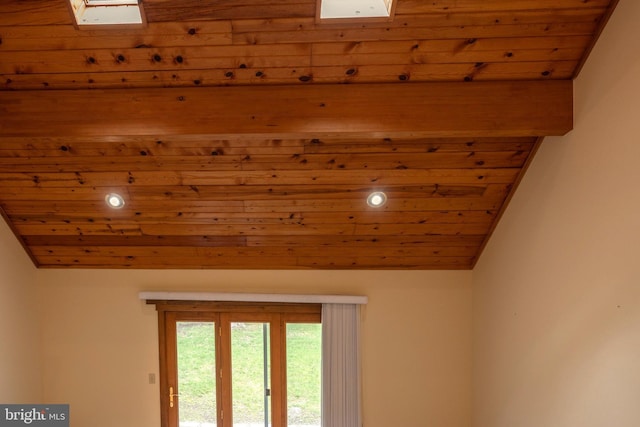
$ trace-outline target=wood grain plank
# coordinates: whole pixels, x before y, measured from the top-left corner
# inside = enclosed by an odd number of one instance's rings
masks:
[[[569,79],[575,71],[578,61],[538,61],[534,62],[518,62],[434,64],[340,65],[341,66],[276,68],[263,67],[255,68],[243,68],[183,69],[178,70],[90,73],[76,73],[0,74],[0,87],[10,90],[27,90],[54,89],[58,90],[138,88],[178,88],[222,86],[246,86],[257,85],[261,86],[351,83],[440,82],[537,80],[542,79]]]
[[[199,70],[233,68],[250,68],[304,67],[310,65],[311,48],[309,44],[290,44],[247,46],[219,46],[198,48],[188,47],[164,48],[165,47],[149,48],[70,50],[0,52],[0,74],[52,74],[81,72],[88,73],[177,70],[194,68]]]
[[[464,52],[502,51],[507,52],[518,49],[523,51],[541,49],[568,49],[585,48],[591,40],[591,36],[574,36],[570,37],[539,37],[533,38],[527,37],[493,38],[465,39],[467,38],[442,40],[434,39],[423,39],[392,41],[337,42],[331,43],[313,43],[313,55],[358,54],[389,53],[410,53],[414,52],[427,53],[447,53],[454,55]]]
[[[447,82],[496,81],[514,81],[544,79],[568,79],[574,71],[578,61],[537,61],[535,62],[492,63],[430,64],[384,65],[312,67],[312,81],[316,83],[332,83],[339,82],[346,83],[365,82],[369,83],[410,82],[432,82],[436,81]]]
[[[94,89],[180,87],[227,86],[234,85],[268,85],[303,84],[309,81],[309,77],[313,74],[310,67],[272,68],[264,67],[243,69],[235,67],[229,68],[197,69],[190,69],[147,71],[132,71],[96,73],[66,73],[0,74],[0,87],[11,90],[58,89]]]
[[[171,258],[145,257],[131,257],[122,255],[107,257],[73,257],[41,256],[37,258],[41,268],[101,268],[129,268],[170,269],[177,263],[181,264],[183,269],[241,268],[248,269],[295,269],[296,259],[292,257],[261,257],[247,258],[241,263],[238,258],[185,257]]]
[[[368,21],[358,22],[357,27],[361,29],[388,28],[390,32],[395,28],[419,28],[428,29],[465,27],[469,26],[478,27],[495,27],[503,25],[517,25],[548,24],[561,25],[571,23],[599,23],[606,10],[605,6],[585,9],[545,9],[533,10],[487,11],[480,9],[470,12],[442,13],[421,13],[397,15],[392,22]],[[231,21],[233,34],[290,31],[306,32],[311,30],[332,28],[333,29],[344,29],[353,28],[353,23],[317,23],[314,18],[289,18],[255,19],[234,19]],[[427,37],[418,37],[423,39]]]
[[[125,157],[120,160],[113,159],[106,161],[92,157],[79,156],[58,158],[54,164],[47,158],[0,158],[0,172],[19,172],[32,174],[58,172],[62,173],[114,171],[152,171],[160,169],[169,169],[179,171],[198,171],[212,169],[219,171],[329,170],[379,169],[478,168],[520,167],[526,159],[527,151],[523,150],[486,152],[464,151],[457,153],[446,152],[416,153],[408,159],[406,153],[320,154],[258,155],[251,153],[236,155],[189,157],[139,156],[131,158]]]
[[[84,28],[80,31],[72,25],[56,25],[6,26],[0,25],[0,32],[3,42],[0,46],[0,52],[19,51],[75,50],[88,49],[130,49],[134,48],[149,49],[156,47],[213,46],[230,44],[232,28],[229,20],[223,21],[191,22],[168,22],[159,24],[151,23],[144,27],[130,27],[120,28],[116,31],[111,28],[106,29],[98,27]]]
[[[520,151],[530,151],[536,139],[528,138],[426,138],[412,139],[390,138],[384,139],[378,142],[375,138],[367,140],[349,139],[323,139],[311,140],[305,143],[304,152],[309,154],[314,153],[405,153],[419,153],[452,152],[472,150],[474,152],[513,150]]]
[[[229,46],[232,42],[232,33],[236,33],[236,40],[243,34],[252,33],[256,34],[283,31],[299,31],[303,28],[322,32],[327,27],[318,25],[312,20],[287,19],[285,20],[264,20],[179,22],[151,24],[143,28],[124,28],[115,32],[111,29],[92,28],[79,31],[71,25],[29,26],[0,26],[0,32],[3,42],[0,46],[0,52],[76,50],[130,50],[135,48],[143,50],[170,48]],[[411,44],[417,40],[438,51],[443,51],[453,44],[456,51],[461,47],[479,49],[481,45],[491,46],[508,44],[521,49],[536,47],[543,48],[550,43],[560,45],[557,47],[575,47],[581,39],[592,40],[591,35],[524,37],[508,37],[490,38],[485,35],[481,38],[476,37],[474,43],[470,43],[468,37],[449,38],[427,37],[423,35],[412,40],[384,41],[372,40],[368,41],[348,42],[344,40],[334,40],[335,45],[349,44],[353,47],[365,44],[380,44],[388,46],[395,44]],[[470,16],[453,15],[448,17],[441,15],[440,22],[433,22],[431,14],[424,18],[418,17],[405,18],[400,22],[382,24],[365,24],[360,28],[389,28],[389,32],[396,28],[417,28],[424,29],[440,27],[452,29],[462,25],[466,26],[474,24],[476,15]],[[545,16],[545,20],[540,19],[539,23],[560,22],[564,23],[571,22],[584,24],[597,22],[603,11],[599,10],[587,16]],[[513,24],[531,24],[530,14],[511,17]],[[489,15],[482,24],[486,26],[497,25],[495,21],[501,21],[501,16]],[[285,44],[300,43],[298,37],[284,42]],[[316,43],[321,40],[309,40]]]
[[[37,259],[43,268],[70,268],[74,267],[91,268],[131,268],[170,269],[174,263],[178,263],[186,269],[238,268],[249,269],[348,269],[356,268],[365,269],[430,269],[435,270],[468,269],[471,262],[471,257],[388,257],[384,256],[370,257],[338,257],[334,258],[320,257],[250,257],[244,258],[222,257],[181,257],[177,259],[173,259],[150,257],[130,257],[124,256],[102,257],[92,257],[81,260],[77,257],[56,257],[42,256]]]
[[[179,200],[186,205],[206,201],[224,200],[229,201],[288,199],[310,199],[314,198],[347,199],[365,199],[371,191],[371,185],[356,186],[348,184],[334,185],[286,185],[274,187],[261,186],[234,186],[230,185],[216,186],[157,186],[131,187],[127,189],[128,199],[138,202]],[[38,200],[42,202],[74,200],[72,201],[102,202],[109,189],[94,187],[32,187],[12,188],[8,186],[2,189],[7,201],[19,201]],[[496,184],[483,185],[479,184],[471,185],[426,184],[409,186],[386,186],[385,190],[388,195],[395,198],[464,197],[482,196],[488,188],[502,185]],[[118,211],[113,214],[119,216]]]
[[[262,69],[320,67],[340,65],[445,64],[474,64],[480,62],[495,63],[506,62],[579,61],[585,47],[558,48],[545,46],[521,49],[516,44],[506,48],[486,49],[432,50],[428,43],[414,42],[411,48],[404,51],[396,50],[390,53],[368,49],[363,52],[356,48],[349,52],[327,52],[327,48],[311,50],[311,45],[306,43],[270,45],[196,48],[191,47],[138,49],[103,49],[67,51],[42,51],[0,52],[0,75],[23,74],[68,74],[77,72],[86,73],[126,73],[146,71],[215,70],[234,69]]]
[[[407,225],[460,223],[486,225],[490,223],[507,194],[510,186],[491,186],[482,195],[447,195],[443,196],[428,194],[393,198],[381,211],[372,212],[368,210],[364,198],[286,199],[254,199],[242,201],[226,200],[206,200],[190,202],[172,200],[159,203],[154,200],[144,202],[128,201],[126,210],[110,211],[103,202],[71,201],[44,201],[35,203],[30,201],[13,201],[7,204],[7,215],[19,226],[36,226],[44,230],[55,230],[76,233],[84,227],[91,227],[112,233],[119,229],[134,230],[145,224],[156,225],[162,223],[169,227],[212,225],[236,225],[249,226],[265,224],[288,225],[314,225],[347,223],[351,224],[402,223]],[[29,234],[41,234],[32,228]],[[347,219],[341,218],[342,211]]]
[[[561,1],[551,0],[507,0],[495,1],[473,0],[457,0],[453,2],[446,0],[435,0],[427,2],[419,0],[398,0],[398,4],[396,7],[396,14],[439,13],[473,12],[478,10],[489,11],[532,10],[547,10],[580,9],[598,8],[607,7],[609,0],[591,0],[586,2],[582,0]]]
[[[201,88],[69,91],[0,92],[0,130],[4,136],[44,136],[52,134],[68,136],[181,134],[202,135],[244,135],[292,138],[347,134],[355,137],[364,135],[392,137],[401,136],[513,136],[561,135],[572,129],[572,83],[568,81],[530,81],[506,83],[478,82],[473,84],[437,83],[414,83],[410,85],[330,85],[314,86]],[[170,123],[163,117],[173,117]],[[88,96],[94,101],[87,105]]]
[[[392,257],[380,256],[378,257],[342,257],[338,258],[316,257],[299,257],[296,264],[300,267],[314,268],[337,269],[401,269],[406,270],[419,269],[444,270],[469,269],[470,259],[465,257]]]
[[[492,211],[500,207],[507,193],[507,187],[495,187],[485,192],[484,197],[443,197],[421,198],[401,199],[389,201],[383,209],[393,211],[405,212],[418,211],[481,210],[487,210]],[[367,208],[365,200],[333,199],[320,199],[318,200],[253,200],[245,202],[245,211],[250,212],[280,212],[284,213],[297,212],[338,212],[342,211],[351,212],[357,212]]]
[[[197,136],[161,136],[48,137],[32,137],[28,138],[0,136],[0,158],[6,158],[26,156],[33,159],[56,157],[103,157],[116,156],[120,158],[131,156],[212,156],[256,154],[271,154],[275,155],[309,153],[345,153],[444,152],[471,151],[476,152],[493,151],[530,150],[536,142],[536,137],[517,137],[419,138],[348,138],[342,137],[302,139],[273,139],[236,137],[222,140]]]
[[[320,247],[308,246],[286,247],[245,247],[237,248],[233,247],[205,248],[182,247],[130,246],[37,246],[32,249],[33,254],[38,257],[110,257],[115,256],[138,257],[147,257],[151,255],[161,258],[167,258],[178,257],[182,258],[225,257],[256,257],[275,256],[279,257],[292,256],[322,257],[326,256],[347,257],[353,256],[353,250],[345,247]],[[402,247],[398,246],[389,246],[384,248],[388,255],[393,257],[412,256],[418,256],[469,257],[474,255],[477,248],[473,246],[455,246],[443,248],[439,246]],[[369,248],[363,247],[358,250],[358,255],[367,257],[376,256],[381,248]]]
[[[301,17],[310,17],[315,15],[316,5],[314,0],[281,0],[276,3],[260,0],[253,0],[249,2],[237,2],[226,0],[220,0],[215,2],[205,3],[193,0],[183,0],[179,2],[168,2],[161,0],[145,0],[145,11],[148,22],[162,22],[180,20],[196,20],[258,18]]]
[[[552,24],[545,23],[520,25],[522,24],[504,25],[449,27],[417,27],[388,25],[384,27],[376,27],[364,28],[360,26],[344,28],[332,26],[310,28],[303,31],[296,29],[288,31],[276,31],[270,32],[265,29],[253,32],[242,32],[234,21],[233,44],[265,44],[286,43],[292,39],[302,43],[309,42],[346,42],[406,40],[443,39],[471,39],[513,37],[583,36],[593,35],[597,27],[597,23],[591,21]]]
[[[247,245],[247,236],[166,236],[93,236],[75,235],[57,236],[54,241],[49,235],[31,235],[25,236],[25,240],[30,247],[41,252],[41,255],[45,254],[47,248],[52,246],[57,247],[111,247],[116,246],[133,247],[142,246],[158,248],[167,246],[183,248],[196,247],[241,247]]]
[[[141,223],[112,221],[104,223],[52,221],[45,223],[16,223],[16,230],[21,234],[27,236],[48,234],[52,236],[67,235],[100,236],[108,235],[161,236],[205,236],[268,236],[287,235],[293,236],[320,235],[365,235],[369,236],[392,235],[426,235],[431,234],[446,235],[479,234],[487,233],[490,224],[458,222],[448,223],[416,223],[409,227],[405,224],[399,223],[364,224],[354,223],[291,222],[285,223],[221,223],[211,224],[139,222]]]
[[[27,1],[5,0],[0,3],[0,22],[4,26],[17,26],[46,25],[70,25],[74,22],[67,5],[61,0],[31,0]]]
[[[237,213],[240,219],[246,213],[262,214],[267,213],[279,213],[283,216],[290,216],[300,212],[306,215],[310,213],[345,212],[356,214],[367,208],[365,198],[339,199],[255,199],[243,201],[225,200],[204,200],[188,203],[178,200],[165,201],[160,204],[157,200],[141,201],[131,200],[127,202],[127,210],[112,214],[104,202],[72,201],[44,201],[40,202],[24,201],[12,201],[6,208],[7,214],[12,217],[20,217],[26,214],[38,213],[41,217],[51,214],[60,214],[72,210],[92,219],[88,224],[97,223],[93,218],[107,217],[117,221],[118,218],[136,216],[136,212],[147,212],[147,215],[158,212],[176,212],[176,215],[187,215],[191,213],[209,213],[212,217],[210,223],[215,223],[216,216],[226,213]],[[461,197],[432,197],[395,199],[384,208],[386,211],[405,212],[476,210],[493,212],[500,207],[507,193],[507,187],[497,188],[488,192],[482,197],[475,196]],[[132,228],[140,223],[127,223],[125,227]],[[67,219],[65,225],[72,225],[71,220]]]
[[[532,62],[569,61],[578,61],[582,54],[584,48],[573,48],[569,49],[532,49],[522,50],[516,49],[488,51],[464,51],[453,54],[449,52],[430,52],[417,49],[409,53],[376,53],[352,54],[312,55],[312,67],[348,65],[362,66],[367,65],[410,64],[447,64],[468,63],[466,64],[513,62],[517,61]]]
[[[242,215],[226,212],[142,212],[133,219],[99,215],[87,215],[87,212],[71,213],[44,214],[39,212],[33,212],[13,215],[9,217],[11,221],[25,225],[38,225],[47,224],[53,226],[75,224],[124,222],[178,225],[219,224],[334,224],[338,223],[361,224],[451,224],[458,223],[491,225],[495,219],[496,211],[487,210],[475,211],[450,210],[432,211],[396,211],[388,210],[379,212],[364,211],[348,212],[304,212],[298,211],[287,214],[276,212],[243,213]]]
[[[355,247],[359,249],[367,247],[384,247],[397,246],[409,249],[424,246],[450,247],[473,246],[481,245],[484,235],[433,235],[411,236],[308,236],[301,237],[297,236],[176,236],[167,235],[159,236],[83,236],[77,235],[57,236],[54,242],[48,235],[32,235],[24,237],[26,243],[31,247],[52,247],[73,246],[88,247],[123,246],[128,247],[145,246],[162,247],[166,246],[175,247],[188,247],[192,246],[203,247],[235,247],[239,246],[262,247],[285,247],[290,248],[303,247]]]
[[[4,208],[8,215],[17,215],[35,212],[46,215],[72,211],[91,217],[96,215],[109,216],[113,217],[135,215],[139,212],[164,212],[168,210],[178,212],[244,212],[244,205],[242,201],[216,200],[202,200],[187,206],[181,201],[166,201],[160,206],[156,201],[134,202],[127,203],[127,210],[115,212],[107,207],[104,201],[71,200],[67,199],[62,201],[39,201],[35,200],[19,201],[13,201]]]
[[[24,188],[50,188],[83,186],[90,187],[125,188],[134,186],[172,186],[183,185],[187,186],[254,185],[268,186],[273,185],[356,185],[363,186],[453,184],[500,184],[512,182],[518,172],[517,168],[506,168],[488,169],[474,168],[472,169],[425,169],[421,170],[401,169],[379,170],[351,170],[279,171],[173,171],[107,172],[59,173],[39,173],[35,175],[24,173],[0,173],[0,181],[4,186]]]

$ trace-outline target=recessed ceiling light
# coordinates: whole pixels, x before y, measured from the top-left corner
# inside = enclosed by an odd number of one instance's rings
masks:
[[[110,193],[106,195],[105,200],[108,206],[115,209],[119,209],[123,207],[125,204],[124,198],[120,195],[116,193]]]
[[[378,192],[373,192],[368,196],[367,200],[367,204],[372,207],[380,207],[386,203],[387,197],[385,193],[377,191]]]

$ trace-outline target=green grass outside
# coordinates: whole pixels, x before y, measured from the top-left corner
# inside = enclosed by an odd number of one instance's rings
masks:
[[[216,422],[215,348],[215,329],[212,323],[179,322],[177,327],[178,361],[178,377],[179,413],[180,421]]]
[[[215,341],[214,329],[212,323],[180,322],[178,326],[178,385],[180,396],[180,421],[215,422],[216,418],[215,395]],[[287,373],[288,417],[289,425],[320,425],[321,382],[321,329],[319,324],[287,324]],[[258,423],[264,421],[263,344],[262,324],[232,324],[232,375],[234,414],[234,423]]]

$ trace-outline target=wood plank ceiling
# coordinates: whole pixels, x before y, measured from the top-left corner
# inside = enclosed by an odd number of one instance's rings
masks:
[[[145,27],[76,28],[66,0],[0,1],[0,211],[38,267],[128,268],[401,269],[472,269],[544,135],[562,135],[571,129],[572,82],[616,4],[616,0],[398,0],[392,21],[318,22],[315,0],[144,0]],[[385,191],[389,199],[382,208],[369,208],[365,198],[373,190]],[[111,211],[103,201],[109,191],[124,195],[126,206]]]

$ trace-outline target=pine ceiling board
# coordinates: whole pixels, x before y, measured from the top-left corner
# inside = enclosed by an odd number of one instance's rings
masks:
[[[529,151],[537,139],[524,137],[522,138],[419,138],[415,139],[387,138],[381,140],[373,139],[362,140],[354,139],[314,139],[305,143],[304,152],[309,153],[381,153],[425,153],[471,151],[475,152],[521,150]]]
[[[79,69],[91,73],[168,70],[224,68],[269,67],[297,67],[310,65],[311,45],[298,43],[274,46],[235,46],[198,47],[119,49],[62,50],[40,51],[6,52],[0,51],[0,73],[32,74],[46,74],[71,73]]]
[[[492,82],[499,81],[503,82],[529,80],[566,80],[571,77],[578,63],[574,61],[565,61],[493,63],[431,64],[385,65],[312,67],[310,79],[316,83],[328,84],[337,82],[346,83],[386,83],[399,82],[403,83],[424,82],[462,82],[481,81]]]
[[[288,138],[299,137],[320,137],[343,134],[354,137],[366,136],[517,136],[561,135],[572,129],[572,82],[547,80],[503,83],[484,82],[471,85],[463,83],[414,83],[410,85],[342,85],[264,86],[244,87],[70,91],[46,91],[4,92],[0,98],[0,111],[6,111],[0,118],[0,130],[7,136],[37,137],[52,133],[71,136],[147,135],[156,133],[203,135],[218,137],[239,134],[256,137]],[[554,106],[554,112],[548,109],[549,104]],[[64,108],[59,104],[64,98]]]
[[[199,0],[182,0],[178,2],[163,0],[145,0],[144,7],[147,20],[151,23],[156,22],[222,19],[244,19],[294,17],[311,17],[315,15],[316,9],[316,0],[280,0],[276,2],[268,0],[250,0],[246,1],[226,0],[218,0],[214,2],[203,2]]]
[[[383,255],[376,257],[357,257],[359,256],[333,258],[321,257],[235,257],[213,256],[168,258],[162,257],[140,257],[122,255],[110,257],[42,257],[38,259],[41,268],[107,268],[174,269],[176,264],[185,269],[330,269],[395,269],[468,270],[472,264],[474,257],[442,257],[438,256],[428,257],[388,257]]]
[[[492,10],[489,1],[483,1],[481,8],[475,10],[450,12],[446,11],[418,13],[404,13],[396,11],[394,19],[403,25],[414,25],[436,27],[442,27],[468,25],[499,25],[548,23],[546,24],[577,22],[600,22],[607,8],[608,0],[595,7],[590,2],[588,7],[570,8],[566,7],[560,8],[536,7],[542,3],[535,1],[536,8],[525,9],[521,8],[509,9],[515,3],[507,0],[496,6]],[[553,5],[557,6],[564,5],[565,3],[554,1]],[[405,0],[398,0],[402,3],[407,4]],[[421,1],[419,7],[425,6]]]
[[[130,172],[123,171],[109,172],[89,172],[39,173],[35,174],[23,173],[8,173],[0,172],[0,180],[4,186],[11,186],[15,188],[48,188],[81,186],[114,188],[168,186],[182,185],[192,187],[195,193],[198,186],[247,185],[265,186],[288,185],[400,185],[453,184],[500,184],[512,182],[519,168],[484,168],[476,167],[459,169],[434,168],[424,169],[399,169],[329,170],[253,171],[163,171],[165,170]]]
[[[84,236],[78,235],[60,236],[53,240],[49,235],[32,235],[24,237],[24,241],[31,247],[56,247],[151,247],[155,248],[168,246],[173,247],[233,247],[246,246],[289,247],[293,248],[298,247],[355,247],[359,248],[370,247],[403,247],[409,250],[423,246],[432,247],[464,247],[471,246],[478,247],[484,239],[484,235],[455,235],[389,236],[305,236],[303,240],[298,236],[201,236]]]
[[[67,154],[59,154],[60,149],[46,150],[0,150],[0,167],[24,171],[65,172],[65,168],[78,171],[84,168],[102,167],[141,170],[165,167],[187,170],[197,170],[209,166],[228,167],[234,169],[237,163],[249,168],[251,163],[302,163],[301,167],[310,168],[309,161],[324,162],[320,169],[333,168],[338,159],[347,159],[351,162],[365,160],[370,161],[385,162],[393,167],[417,161],[414,159],[407,159],[406,154],[413,153],[422,161],[444,161],[450,164],[457,162],[465,163],[476,154],[497,161],[502,157],[509,163],[531,148],[531,144],[517,143],[473,144],[466,141],[456,145],[432,143],[418,144],[351,144],[310,147],[300,147],[274,148],[272,153],[268,152],[269,148],[251,148],[241,147],[224,150],[215,146],[203,149],[201,153],[188,154],[189,148],[185,149],[178,155],[141,148],[132,150],[131,154],[110,154],[119,158],[117,163],[100,162],[107,154],[87,155],[73,153]],[[56,163],[51,162],[50,157],[56,157]]]
[[[16,0],[4,0],[0,2],[0,22],[2,26],[21,26],[44,25],[73,25],[73,19],[65,0],[30,0],[26,1]]]
[[[469,269],[473,261],[473,257],[443,257],[439,256],[429,257],[414,257],[410,256],[394,257],[390,257],[383,255],[376,257],[360,257],[355,255],[350,257],[298,257],[297,266],[301,268],[334,269],[401,269],[405,270],[420,269],[443,270]]]
[[[24,225],[59,225],[101,223],[118,224],[128,223],[167,224],[175,226],[183,224],[189,226],[218,224],[223,225],[231,224],[235,225],[262,224],[307,224],[311,225],[332,224],[361,224],[365,225],[390,224],[409,226],[413,224],[472,224],[488,226],[495,220],[496,211],[486,210],[443,210],[421,211],[391,211],[377,212],[366,215],[361,210],[339,212],[333,211],[303,212],[299,211],[286,214],[279,212],[260,212],[256,213],[246,212],[239,213],[227,212],[199,212],[195,213],[178,211],[168,212],[141,212],[132,219],[126,217],[120,218],[104,215],[87,215],[88,212],[48,214],[44,212],[33,211],[25,214],[16,214],[9,216],[12,221]]]
[[[167,205],[167,216],[160,219],[171,222],[168,218],[169,214],[180,222],[187,222],[194,215],[189,215],[189,207],[197,204],[202,200],[230,201],[269,200],[279,200],[297,214],[293,218],[298,221],[307,215],[302,214],[308,205],[314,208],[318,205],[312,201],[304,202],[305,198],[312,200],[350,200],[357,204],[366,198],[371,189],[344,185],[319,188],[312,186],[304,186],[250,187],[243,191],[227,187],[196,188],[184,187],[154,187],[130,188],[127,192],[131,203],[155,201],[159,203],[174,200],[179,201],[183,204],[175,211],[171,211]],[[31,216],[43,210],[50,211],[53,204],[57,205],[71,198],[79,201],[100,202],[108,189],[82,188],[49,188],[43,189],[22,188],[18,189],[6,189],[4,199],[9,202],[37,199],[41,202],[40,208],[30,211]],[[488,186],[472,185],[447,185],[436,184],[411,187],[407,186],[401,187],[385,186],[387,195],[397,200],[409,200],[416,197],[424,199],[444,197],[476,197],[483,196],[488,187],[501,184],[492,184]],[[81,209],[63,217],[64,222],[69,223],[71,219],[81,214],[82,221],[87,216],[97,219],[101,218],[91,216],[91,209]],[[218,221],[220,212],[213,207],[204,218],[214,222]],[[131,213],[101,212],[109,218],[129,217]],[[140,222],[157,216],[143,212],[135,215],[135,220]],[[247,223],[252,222],[251,216],[243,211],[238,221]],[[390,205],[385,212],[402,209]],[[460,216],[455,218],[456,222],[464,222]],[[396,219],[395,222],[405,222],[407,219]],[[38,223],[46,222],[39,218]],[[384,213],[378,213],[377,219]],[[353,213],[354,218],[359,216]]]
[[[30,90],[105,89],[170,87],[239,86],[296,85],[350,83],[382,83],[487,81],[503,81],[549,79],[569,79],[575,71],[578,61],[569,61],[488,63],[371,65],[359,66],[348,65],[319,67],[272,68],[223,68],[203,70],[179,70],[138,72],[39,74],[0,74],[0,87],[12,90]]]
[[[515,49],[523,51],[545,49],[549,50],[562,49],[584,49],[590,44],[591,36],[554,36],[534,38],[528,37],[488,38],[477,39],[470,43],[470,39],[427,39],[392,41],[366,41],[355,43],[349,42],[313,43],[313,55],[362,54],[372,54],[429,53],[448,54],[454,56],[458,54],[470,52],[479,53],[499,50],[507,53]]]
[[[267,197],[267,190],[263,197],[247,198],[243,200],[221,196],[216,198],[197,200],[181,200],[177,198],[157,199],[144,199],[129,198],[124,209],[115,212],[105,207],[103,201],[80,198],[71,200],[42,200],[38,202],[17,199],[5,201],[5,209],[9,218],[23,218],[28,215],[46,216],[53,214],[64,218],[63,223],[81,222],[65,212],[74,212],[75,217],[90,218],[85,222],[90,225],[94,223],[128,220],[140,224],[148,218],[152,221],[162,221],[162,217],[156,220],[154,213],[175,213],[176,223],[188,223],[192,213],[200,213],[209,214],[210,223],[215,223],[218,215],[233,214],[240,222],[251,223],[244,215],[253,216],[274,213],[300,221],[306,214],[327,212],[332,214],[338,212],[346,212],[358,219],[358,212],[368,209],[365,200],[356,194],[349,198],[343,197],[332,198],[330,193],[320,199],[309,196],[287,197]],[[440,193],[432,191],[418,191],[399,196],[384,207],[385,211],[402,213],[413,212],[416,216],[426,211],[473,211],[478,210],[492,212],[498,208],[510,189],[508,184],[489,185],[483,193],[467,190],[450,193]],[[466,215],[457,215],[461,221],[466,221]]]
[[[532,11],[539,10],[575,10],[606,7],[610,2],[609,0],[565,0],[561,1],[555,0],[501,0],[497,1],[493,0],[433,0],[429,1],[417,0],[399,0],[396,9],[396,13],[400,15],[404,14],[429,13],[450,13],[484,11],[515,11],[528,10]]]
[[[445,64],[489,62],[578,61],[587,45],[585,37],[576,37],[575,47],[562,47],[556,38],[544,38],[535,45],[520,48],[518,40],[507,40],[499,44],[493,39],[481,39],[469,46],[468,40],[452,40],[445,43],[412,42],[399,49],[396,42],[365,42],[351,49],[345,49],[346,45],[326,43],[315,45],[304,43],[275,45],[156,48],[99,49],[66,51],[62,50],[13,52],[0,50],[0,74],[69,74],[80,68],[86,73],[158,71],[180,71],[185,70],[291,68],[343,65]]]
[[[91,49],[118,49],[217,46],[230,45],[232,33],[237,42],[244,42],[250,34],[257,36],[263,33],[300,32],[300,26],[315,30],[306,34],[317,34],[319,38],[308,41],[320,42],[338,29],[343,33],[342,42],[347,37],[346,28],[316,24],[313,19],[295,19],[287,18],[279,20],[234,20],[151,23],[147,27],[120,29],[116,32],[99,28],[78,30],[72,25],[0,26],[3,42],[0,50],[4,52]],[[539,28],[535,24],[558,26],[565,32],[586,26],[590,28],[598,23],[598,18],[602,16],[603,9],[591,9],[582,14],[563,15],[559,13],[538,14],[531,12],[513,16],[504,24],[500,15],[490,14],[453,16],[439,15],[422,15],[402,17],[392,23],[378,24],[367,24],[360,27],[359,33],[366,34],[366,30],[374,30],[375,34],[395,28],[420,30],[422,40],[453,40],[450,35],[462,30],[460,26],[470,27],[486,38],[486,31],[493,31],[505,38],[514,38],[516,34],[511,34],[517,27],[519,32],[531,31],[530,35]],[[298,37],[288,39],[278,38],[285,43],[300,42],[305,40]],[[548,27],[546,37],[559,30]]]
[[[413,27],[396,23],[381,27],[362,28],[361,26],[344,28],[333,26],[317,27],[301,32],[298,28],[287,31],[266,31],[267,28],[251,32],[241,32],[233,30],[233,44],[264,44],[285,43],[291,40],[297,40],[301,42],[341,42],[348,41],[355,42],[383,40],[388,41],[437,39],[466,39],[470,40],[482,38],[515,37],[577,36],[592,35],[598,26],[596,22],[589,21],[585,22],[571,22],[564,24],[524,24],[448,27]]]
[[[550,9],[499,11],[485,11],[484,9],[473,12],[447,13],[432,13],[396,15],[392,21],[379,22],[369,21],[360,23],[356,26],[361,29],[380,28],[432,28],[445,27],[452,28],[464,26],[487,27],[503,25],[530,24],[550,24],[583,23],[599,23],[606,9],[605,5],[600,7],[573,9]],[[319,23],[313,18],[289,18],[257,19],[232,19],[233,34],[287,31],[306,31],[329,27],[347,29],[351,26],[337,23],[327,24]],[[501,4],[509,3],[508,0]]]
[[[130,88],[227,86],[232,85],[266,85],[305,84],[311,80],[313,74],[310,67],[261,68],[239,68],[232,68],[168,70],[101,73],[20,74],[0,74],[0,87],[11,90],[27,90],[48,89],[55,90],[78,89],[107,89]]]
[[[149,254],[168,259],[175,257],[246,257],[281,256],[353,256],[353,249],[342,247],[319,247],[311,246],[275,247],[217,247],[197,248],[193,247],[149,246],[42,246],[34,247],[33,254],[39,257],[83,257],[88,255],[98,257],[120,256],[124,254],[128,256],[143,257]],[[449,247],[433,246],[385,246],[386,256],[398,257],[403,256],[433,256],[456,257],[472,257],[477,250],[476,246],[453,246]],[[376,256],[380,248],[362,247],[358,249],[359,256]]]
[[[6,158],[27,157],[46,161],[50,156],[71,159],[78,157],[94,157],[117,156],[119,160],[123,157],[170,156],[215,156],[254,154],[261,155],[271,154],[278,155],[290,154],[339,153],[437,152],[480,151],[501,151],[530,149],[536,141],[536,137],[440,137],[370,138],[334,137],[289,139],[245,138],[239,136],[227,139],[217,139],[194,135],[170,136],[155,136],[67,137],[2,137],[0,147],[0,159]]]
[[[31,51],[97,49],[126,49],[150,47],[214,46],[231,44],[231,21],[225,21],[187,22],[150,24],[145,27],[129,27],[117,30],[100,28],[84,28],[80,31],[72,25],[7,26],[0,25],[0,33],[3,39],[0,51],[4,52],[17,51]]]
[[[99,247],[103,248],[123,246],[124,247],[142,247],[157,248],[166,246],[183,248],[188,247],[198,248],[207,247],[239,247],[247,245],[247,236],[241,236],[122,236],[87,236],[79,235],[59,236],[53,239],[48,235],[31,235],[29,236],[24,236],[24,242],[34,249],[39,255],[43,255],[46,248],[55,247]]]
[[[113,171],[151,171],[163,168],[184,171],[200,171],[209,169],[233,171],[290,170],[349,170],[369,168],[384,169],[467,168],[521,167],[527,157],[527,151],[519,150],[478,152],[467,149],[457,153],[449,152],[416,152],[408,159],[405,152],[398,153],[326,154],[307,154],[263,155],[251,153],[234,155],[172,156],[147,155],[134,157],[123,157],[109,161],[92,157],[60,157],[54,164],[46,158],[36,158],[27,160],[22,158],[0,158],[0,167],[7,172],[42,173],[58,172],[63,173]]]

